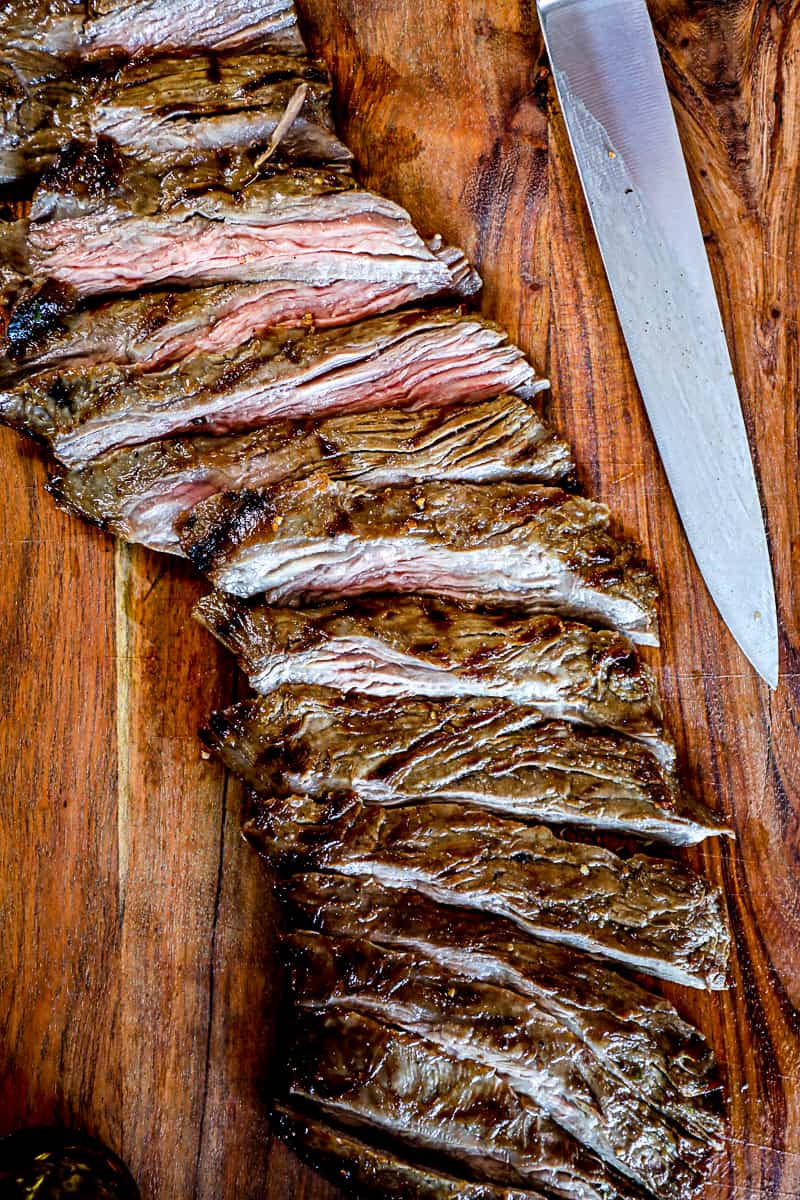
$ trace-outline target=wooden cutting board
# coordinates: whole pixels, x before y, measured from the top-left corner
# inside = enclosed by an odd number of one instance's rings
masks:
[[[663,649],[652,655],[689,785],[736,826],[735,846],[712,845],[691,855],[728,896],[735,941],[732,991],[712,997],[672,988],[674,1002],[709,1035],[728,1075],[731,1147],[706,1195],[717,1200],[800,1197],[800,836],[799,671],[797,408],[800,256],[800,4],[786,0],[653,0],[652,7],[713,265],[768,513],[782,624],[782,682],[773,696],[756,680],[714,612],[686,549],[642,410],[577,182],[530,0],[307,0],[303,7],[314,45],[333,67],[345,134],[373,186],[407,205],[420,227],[463,245],[484,274],[484,311],[502,322],[553,381],[553,416],[575,443],[583,486],[612,506],[622,530],[641,539],[662,580]],[[265,1114],[276,983],[273,937],[276,916],[259,862],[238,837],[238,790],[201,751],[194,732],[206,713],[234,697],[237,686],[231,664],[188,614],[201,588],[183,565],[120,545],[58,513],[41,490],[46,473],[35,449],[4,430],[0,444],[6,491],[0,511],[0,698],[0,1133],[34,1122],[72,1122],[103,1138],[129,1162],[147,1200],[318,1200],[336,1195],[269,1137]]]

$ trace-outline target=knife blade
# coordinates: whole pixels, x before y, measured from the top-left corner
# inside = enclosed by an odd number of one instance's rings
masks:
[[[778,631],[772,568],[748,438],[709,263],[651,21],[644,0],[536,0],[556,89],[624,336],[665,471],[693,554],[716,606],[744,654],[771,687],[778,686]]]

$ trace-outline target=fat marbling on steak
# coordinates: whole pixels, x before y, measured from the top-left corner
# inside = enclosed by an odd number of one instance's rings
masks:
[[[500,1075],[520,1096],[525,1096],[582,1144],[595,1151],[608,1164],[657,1196],[680,1198],[696,1188],[712,1149],[707,1142],[678,1131],[609,1072],[579,1037],[534,1001],[509,988],[457,975],[423,951],[383,948],[365,939],[332,938],[311,931],[297,931],[283,943],[289,959],[292,994],[298,1006],[318,1011],[354,1011],[423,1037],[457,1060],[465,1058]]]
[[[390,888],[371,877],[311,873],[291,876],[280,889],[292,923],[333,937],[364,938],[375,944],[424,954],[458,977],[491,983],[524,996],[579,1038],[620,1086],[652,1107],[657,1121],[664,1115],[673,1126],[716,1148],[722,1144],[719,1081],[712,1053],[701,1035],[684,1021],[666,1000],[645,990],[624,974],[606,967],[595,958],[554,943],[530,938],[509,920],[440,904],[414,890]]]
[[[248,431],[275,419],[313,417],[395,406],[412,409],[476,402],[518,388],[533,392],[544,385],[520,352],[496,326],[455,309],[411,310],[363,321],[347,328],[318,331],[308,328],[272,331],[227,354],[195,354],[159,371],[144,373],[135,367],[112,364],[47,370],[0,388],[0,420],[50,441],[57,457],[70,467],[122,446],[136,445],[183,433],[223,434]]]
[[[708,810],[683,795],[672,773],[644,747],[614,734],[601,734],[546,718],[540,709],[503,700],[469,697],[451,700],[382,698],[312,686],[284,685],[263,697],[245,701],[213,717],[203,735],[207,745],[262,795],[284,795],[296,791],[321,799],[331,792],[351,792],[364,802],[386,805],[461,802],[518,818],[582,825],[688,845],[726,830]]]
[[[640,1191],[554,1123],[537,1105],[517,1094],[502,1078],[468,1059],[453,1059],[421,1036],[390,1027],[360,1013],[347,1011],[332,1013],[301,1013],[297,1020],[288,1073],[290,1101],[313,1106],[315,1112],[355,1128],[390,1137],[396,1143],[435,1155],[435,1164],[445,1171],[464,1169],[472,1177],[518,1188],[530,1188],[561,1200],[616,1200],[640,1198]]]
[[[304,164],[278,161],[256,166],[257,155],[253,150],[208,152],[179,165],[155,157],[146,163],[122,155],[111,139],[102,136],[92,143],[71,142],[44,174],[34,196],[30,214],[30,255],[33,273],[74,287],[80,295],[132,291],[143,287],[291,279],[318,285],[338,280],[414,285],[435,291],[449,286],[450,272],[414,228],[405,209],[357,186],[348,163]]]
[[[674,763],[674,747],[663,729],[661,708],[652,675],[626,637],[607,630],[598,630],[554,615],[522,616],[477,611],[433,597],[397,596],[363,597],[306,610],[244,602],[224,592],[212,592],[199,601],[194,615],[236,655],[254,690],[266,694],[282,684],[314,684],[378,696],[419,697],[493,696],[536,707],[546,716],[610,728],[644,741],[665,763]]]
[[[274,421],[253,433],[229,437],[180,437],[117,450],[51,479],[49,489],[61,506],[122,537],[164,551],[182,554],[176,528],[178,520],[201,500],[218,492],[265,485],[287,478],[301,478],[322,467],[339,477],[357,479],[377,485],[400,484],[427,478],[489,482],[497,478],[558,480],[572,469],[571,452],[539,414],[536,407],[515,396],[507,395],[465,407],[414,411],[385,409],[319,420]]]
[[[454,1174],[444,1174],[440,1163],[435,1166],[411,1159],[408,1149],[373,1144],[349,1130],[343,1130],[312,1113],[284,1103],[274,1103],[271,1112],[271,1126],[282,1140],[303,1160],[340,1187],[356,1188],[358,1195],[374,1195],[382,1200],[389,1196],[396,1200],[540,1200],[544,1193],[462,1178]]]
[[[252,793],[253,814],[244,827],[248,838],[281,870],[324,870],[353,875],[369,875],[395,888],[414,888],[441,902],[507,917],[526,933],[579,949],[686,986],[715,989],[727,987],[729,934],[721,912],[719,895],[705,880],[679,863],[636,855],[626,859],[600,847],[561,840],[543,826],[529,825],[483,810],[455,804],[426,804],[398,808],[363,804],[351,796],[331,797],[322,803],[304,795],[263,799]]]
[[[640,644],[657,644],[656,587],[635,546],[611,536],[606,506],[544,485],[504,483],[489,486],[427,482],[407,487],[370,488],[319,472],[305,480],[235,494],[221,494],[199,504],[181,524],[181,543],[188,558],[218,587],[242,598],[264,592],[269,603],[297,605],[305,601],[383,591],[430,594],[476,606],[516,606],[527,612],[550,610],[619,629]]]

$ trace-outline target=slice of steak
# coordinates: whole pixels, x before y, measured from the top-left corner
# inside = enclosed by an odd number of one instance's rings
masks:
[[[516,606],[525,613],[551,610],[621,630],[637,643],[657,644],[656,587],[633,544],[620,541],[608,533],[609,515],[605,506],[551,487],[505,483],[488,486],[427,482],[418,485],[371,490],[361,484],[331,479],[321,472],[302,481],[212,498],[197,506],[181,526],[181,543],[188,558],[220,588],[243,598],[263,591],[269,603],[297,605],[306,601],[383,591],[428,594],[476,606]]]
[[[154,51],[210,49],[221,51],[269,46],[287,50],[303,50],[293,0],[94,0],[15,0],[0,9],[0,44],[54,53],[89,57],[111,53],[129,56]]]
[[[657,1196],[680,1198],[695,1189],[712,1150],[707,1143],[675,1129],[603,1067],[591,1050],[570,1030],[530,999],[498,985],[459,977],[421,951],[400,951],[378,946],[364,939],[333,939],[314,932],[296,932],[286,942],[291,967],[292,995],[299,1006],[321,1011],[351,1010],[423,1037],[455,1059],[467,1059],[498,1074],[518,1094],[527,1097],[583,1145],[594,1151],[614,1168]]]
[[[268,45],[284,49],[302,49],[303,45],[298,28],[294,0],[126,0],[94,0],[89,7],[89,18],[82,32],[81,43],[82,53],[89,54],[112,51],[126,55],[137,55],[144,51],[160,51],[205,48],[223,51]]]
[[[423,802],[462,802],[522,819],[581,825],[687,845],[729,830],[705,808],[683,796],[673,776],[648,750],[613,735],[599,735],[544,718],[538,708],[517,706],[510,702],[468,698],[451,702],[375,698],[314,687],[284,685],[262,698],[247,701],[214,716],[204,735],[207,745],[260,793],[268,795],[300,791],[320,799],[334,791],[351,791],[363,802],[389,806]]]
[[[415,1161],[387,1145],[377,1146],[349,1131],[344,1131],[308,1112],[282,1103],[272,1105],[271,1126],[280,1138],[304,1161],[350,1194],[355,1186],[358,1195],[373,1195],[383,1200],[389,1195],[394,1200],[529,1200],[542,1197],[542,1192],[462,1179],[443,1172],[440,1165],[432,1166]]]
[[[652,675],[628,639],[619,634],[592,628],[548,614],[523,618],[469,610],[460,605],[430,597],[365,597],[305,611],[246,602],[216,591],[200,600],[194,615],[236,655],[254,690],[266,694],[282,684],[316,684],[378,696],[419,697],[493,696],[536,707],[549,717],[611,728],[645,742],[665,763],[674,764],[675,749],[663,729],[661,708]]]
[[[330,108],[330,81],[324,68],[304,55],[275,52],[221,57],[204,55],[139,59],[121,66],[113,60],[86,64],[72,58],[7,48],[0,62],[0,183],[15,182],[48,169],[70,138],[85,142],[98,137],[109,136],[126,154],[143,159],[160,158],[172,169],[203,154],[245,147],[257,154],[266,150],[285,116],[290,102],[303,89],[300,106],[279,141],[281,159],[323,163],[348,162],[353,156],[335,135]]]
[[[289,279],[319,286],[338,280],[414,285],[432,292],[449,287],[451,273],[415,230],[406,211],[390,201],[357,187],[347,164],[313,165],[266,163],[258,172],[252,152],[224,151],[194,158],[179,166],[154,158],[145,165],[121,154],[109,138],[91,144],[71,143],[43,176],[31,207],[30,248],[32,268],[41,277],[52,277],[75,288],[82,295],[130,291],[167,284],[190,285]]]
[[[279,143],[282,157],[324,163],[351,160],[352,154],[335,135],[330,107],[331,87],[326,69],[306,56],[263,52],[245,55],[173,57],[139,60],[125,65],[91,102],[86,124],[93,136],[108,135],[127,153],[146,159],[154,154],[178,162],[200,153],[234,147],[258,147],[266,149],[291,100],[302,86],[304,93],[303,105]]]
[[[536,408],[517,397],[507,395],[460,409],[426,409],[419,413],[390,409],[316,421],[275,421],[254,433],[225,438],[202,437],[170,439],[112,452],[54,478],[48,487],[61,505],[126,539],[181,555],[176,522],[200,500],[219,492],[269,484],[288,477],[301,478],[321,467],[341,478],[354,478],[377,485],[406,483],[425,478],[490,481],[498,477],[555,479],[563,476],[572,466],[569,450],[537,413]]]
[[[454,803],[396,808],[363,805],[351,797],[331,797],[326,803],[297,795],[269,800],[253,796],[253,815],[244,827],[250,840],[282,870],[324,870],[353,875],[369,875],[393,888],[416,888],[437,901],[507,917],[526,933],[573,947],[689,987],[717,989],[725,988],[730,936],[721,911],[721,898],[708,882],[679,863],[636,855],[625,859],[601,847],[564,841],[542,826],[533,826]]]
[[[682,1020],[668,1001],[643,989],[626,976],[573,949],[526,937],[511,921],[439,904],[416,891],[389,888],[372,878],[314,873],[290,877],[281,888],[292,922],[333,937],[368,938],[372,943],[424,954],[458,976],[513,990],[559,1021],[593,1052],[601,1066],[631,1095],[643,1099],[678,1128],[717,1148],[722,1144],[718,1075],[710,1049],[700,1034]]]
[[[0,377],[10,381],[28,371],[75,366],[86,368],[101,362],[130,363],[151,370],[193,354],[227,352],[276,327],[332,328],[382,314],[426,298],[431,292],[419,285],[338,280],[318,286],[299,281],[279,280],[246,284],[221,284],[196,289],[148,292],[138,296],[79,303],[73,289],[49,279],[20,299],[10,313],[4,339],[5,364],[0,359]],[[444,294],[467,298],[480,290],[480,280],[461,252],[435,241],[431,247],[448,269],[450,280]],[[61,299],[57,307],[49,301],[56,294]]]
[[[90,92],[94,76],[88,75],[82,65],[71,59],[32,49],[20,49],[6,43],[0,45],[0,186],[18,184],[41,173],[53,160],[69,137],[90,134],[86,122],[85,101]]]
[[[0,43],[4,56],[11,52],[18,54],[34,54],[45,53],[55,56],[72,56],[78,52],[82,30],[86,17],[86,0],[7,0],[0,7]]]
[[[377,697],[307,685],[282,685],[270,693],[214,715],[204,735],[208,746],[262,795],[285,795],[296,790],[322,800],[329,792],[352,792],[363,802],[385,805],[462,802],[522,819],[572,824],[688,845],[729,830],[711,812],[682,794],[673,774],[648,749],[613,734],[601,734],[545,718],[540,708],[494,699],[466,697],[448,701]],[[225,637],[234,640],[238,617],[234,613]]]
[[[470,1060],[454,1060],[421,1036],[388,1027],[364,1015],[345,1011],[325,1014],[300,1013],[289,1065],[290,1097],[341,1123],[387,1136],[414,1149],[432,1153],[445,1171],[461,1166],[474,1179],[543,1191],[546,1195],[571,1200],[608,1200],[640,1196],[639,1189],[615,1175],[597,1156],[582,1147],[525,1097],[520,1097],[494,1072]]]
[[[407,310],[392,316],[375,318],[341,330],[314,331],[307,328],[273,332],[226,355],[195,354],[162,371],[143,373],[137,368],[103,364],[90,368],[68,367],[43,372],[0,390],[0,419],[51,441],[56,457],[71,466],[111,450],[189,432],[215,434],[244,432],[276,419],[317,416],[395,406],[413,409],[484,400],[506,389],[537,386],[533,369],[498,327],[452,308],[438,311]]]

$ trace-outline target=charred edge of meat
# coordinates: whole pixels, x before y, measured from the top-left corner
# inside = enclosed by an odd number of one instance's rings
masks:
[[[274,506],[266,495],[252,490],[220,493],[221,498],[232,506],[232,510],[226,520],[206,524],[206,531],[201,539],[188,545],[187,554],[194,567],[203,575],[212,569],[219,558],[224,552],[233,531],[251,527],[274,514]],[[201,517],[193,511],[178,521],[177,526],[180,535],[191,535]]]
[[[81,197],[97,198],[115,192],[122,182],[125,168],[124,159],[115,142],[104,134],[91,143],[75,140],[70,141],[43,175],[41,181],[41,190]]]
[[[65,332],[65,326],[61,318],[75,309],[77,296],[72,286],[48,279],[17,301],[11,311],[5,337],[7,358],[13,362],[22,362],[27,355],[43,346],[49,336],[57,332]]]
[[[272,1105],[271,1124],[276,1134],[301,1159],[337,1186],[347,1188],[347,1194],[367,1194],[394,1200],[532,1200],[541,1196],[538,1192],[474,1182],[443,1173],[440,1165],[424,1165],[424,1155],[420,1152],[410,1159],[405,1148],[402,1157],[387,1145],[383,1146],[365,1130],[360,1130],[358,1138],[353,1131],[346,1131],[306,1111],[295,1101],[291,1107],[279,1102]]]

